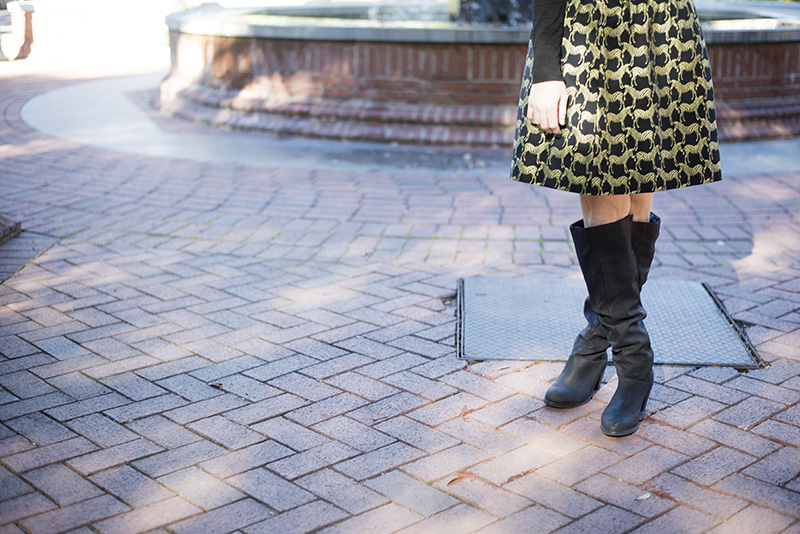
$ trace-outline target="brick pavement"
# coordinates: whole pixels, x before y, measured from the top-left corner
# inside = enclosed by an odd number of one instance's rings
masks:
[[[0,532],[323,532],[327,533],[684,532],[797,532],[800,527],[800,220],[800,173],[730,175],[721,184],[658,195],[655,207],[665,221],[652,276],[707,281],[743,325],[770,368],[743,373],[727,368],[659,367],[651,413],[635,436],[614,440],[599,432],[599,416],[614,387],[613,378],[585,408],[564,412],[543,407],[542,396],[559,365],[529,362],[466,363],[455,358],[453,296],[458,276],[533,274],[579,276],[565,228],[578,214],[574,196],[514,184],[498,173],[326,171],[247,167],[113,153],[42,135],[20,121],[20,108],[30,96],[73,82],[26,66],[3,72],[0,132],[0,212],[23,223],[25,235],[39,237],[50,246],[0,287]]]

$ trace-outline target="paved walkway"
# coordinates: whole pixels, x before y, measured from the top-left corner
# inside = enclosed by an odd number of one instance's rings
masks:
[[[707,281],[743,326],[770,368],[742,373],[726,368],[659,367],[648,416],[635,436],[613,440],[600,434],[598,418],[616,385],[612,375],[595,400],[576,410],[546,409],[541,399],[560,365],[516,361],[468,364],[455,358],[453,296],[458,276],[536,274],[579,277],[565,225],[579,217],[575,196],[516,184],[506,179],[508,152],[349,145],[218,132],[148,116],[141,106],[155,86],[151,76],[101,80],[108,75],[147,72],[121,63],[68,64],[33,58],[0,66],[0,212],[24,223],[24,235],[0,247],[0,257],[42,253],[0,286],[0,532],[288,532],[362,533],[683,532],[800,532],[800,142],[724,146],[726,180],[716,185],[657,195],[656,210],[666,222],[652,276]],[[165,68],[160,56],[150,67]]]

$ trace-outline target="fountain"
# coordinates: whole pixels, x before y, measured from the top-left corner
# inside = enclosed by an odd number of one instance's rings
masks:
[[[160,89],[158,107],[163,113],[221,127],[337,139],[481,146],[510,146],[513,138],[520,81],[530,30],[529,0],[461,1],[460,13],[454,13],[448,0],[430,0],[424,3],[390,4],[312,4],[262,8],[225,8],[206,4],[200,8],[168,16],[173,67]],[[711,59],[718,106],[720,137],[729,140],[800,135],[800,6],[778,7],[772,2],[733,4],[697,0]]]
[[[481,0],[461,0],[458,14],[454,14],[454,18],[463,23],[476,24],[498,23],[503,24],[524,26],[529,25],[532,17],[532,0],[497,0],[488,2]]]

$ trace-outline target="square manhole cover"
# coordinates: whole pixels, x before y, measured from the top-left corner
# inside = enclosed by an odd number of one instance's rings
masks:
[[[459,357],[471,360],[504,359],[546,361],[565,361],[569,355],[576,335],[586,324],[582,311],[587,292],[584,281],[537,276],[510,278],[474,277],[459,280],[457,345]],[[703,284],[689,281],[651,280],[644,287],[642,301],[648,313],[645,323],[650,333],[656,364],[668,364],[702,366],[727,366],[739,368],[757,368],[759,363],[758,355],[744,334],[732,320],[713,293]]]

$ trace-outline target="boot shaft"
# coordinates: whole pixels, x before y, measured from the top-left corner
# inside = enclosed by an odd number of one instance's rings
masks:
[[[612,223],[586,228],[581,220],[569,226],[574,242],[579,264],[586,284],[592,309],[600,316],[601,323],[613,322],[613,317],[624,317],[629,314],[632,303],[630,301],[635,293],[638,301],[639,287],[639,272],[632,246],[632,216],[631,215]]]
[[[608,332],[608,340],[614,352],[615,367],[621,379],[650,382],[652,378],[652,366],[653,356],[648,333],[643,324],[646,313],[640,299],[639,268],[632,244],[633,223],[631,215],[619,221],[586,229],[580,221],[570,227],[592,307],[597,314],[598,319]]]
[[[648,274],[660,225],[657,216],[651,214],[650,223],[633,223],[632,215],[610,224],[586,228],[581,221],[570,226],[579,262],[589,294],[589,300],[598,320],[608,333],[608,341],[613,348],[615,366],[619,380],[617,390],[601,416],[601,429],[606,435],[619,437],[631,434],[637,430],[653,384],[653,354],[648,333],[644,325],[645,311],[641,303],[640,292]],[[584,380],[581,385],[589,383]]]
[[[647,279],[654,256],[655,248],[655,244],[659,236],[661,220],[657,215],[651,212],[649,222],[641,222],[633,221],[631,237],[633,250],[636,257],[638,273],[638,281],[640,292]]]

